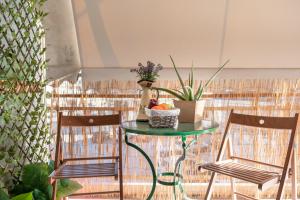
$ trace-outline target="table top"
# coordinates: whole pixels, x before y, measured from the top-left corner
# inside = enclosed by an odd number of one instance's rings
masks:
[[[153,128],[147,123],[149,122],[129,121],[123,122],[121,126],[126,132],[126,133],[130,133],[142,135],[146,135],[165,136],[183,136],[194,135],[198,135],[206,133],[211,133],[215,131],[218,127],[220,125],[216,122],[207,120],[202,120],[202,121],[195,123],[178,123],[178,126],[174,128]]]

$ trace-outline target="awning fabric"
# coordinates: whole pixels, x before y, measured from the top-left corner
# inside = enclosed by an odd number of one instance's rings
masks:
[[[177,0],[128,0],[124,1],[116,0],[67,0],[57,4],[53,1],[48,1],[49,16],[45,25],[50,29],[47,33],[47,40],[48,47],[47,56],[51,59],[48,76],[52,78],[60,77],[72,72],[76,73],[80,67],[84,69],[97,68],[131,68],[137,66],[137,62],[145,62],[149,60],[167,67],[171,67],[169,55],[173,57],[179,67],[190,67],[193,63],[196,68],[214,68],[227,59],[232,60],[226,68],[300,68],[300,61],[299,57],[300,51],[300,13],[298,9],[300,5],[300,0],[192,0],[187,1]]]
[[[58,79],[63,78],[73,79],[74,76],[70,76],[70,75],[78,72],[81,67],[79,51],[78,47],[77,38],[74,19],[71,1],[67,0],[65,1],[60,1],[58,4],[57,1],[47,1],[46,5],[46,9],[49,14],[44,21],[44,25],[47,30],[46,33],[46,45],[47,47],[46,56],[50,61],[48,66],[47,75],[48,80],[54,80]]]
[[[138,62],[150,60],[171,67],[168,55],[172,55],[179,67],[190,67],[193,61],[195,67],[217,67],[221,61],[232,59],[228,67],[239,68],[300,68],[300,25],[300,1],[296,0],[193,0],[186,1],[178,0],[128,0],[124,1],[116,0],[73,0],[73,5],[83,68],[100,67],[129,67],[136,66]]]

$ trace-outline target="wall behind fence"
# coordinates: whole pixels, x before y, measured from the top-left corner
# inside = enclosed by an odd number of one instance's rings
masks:
[[[183,172],[187,193],[194,198],[203,199],[209,177],[209,173],[198,173],[196,164],[213,161],[218,151],[224,127],[229,113],[232,108],[241,113],[274,116],[291,116],[296,112],[300,112],[300,80],[219,80],[212,83],[206,92],[205,98],[207,99],[205,114],[205,119],[212,119],[220,123],[220,127],[216,133],[200,136],[197,142],[188,153],[188,158],[183,165]],[[56,110],[64,111],[65,114],[75,115],[90,114],[108,114],[120,110],[124,111],[123,120],[131,120],[135,119],[139,103],[140,87],[133,81],[107,81],[75,83],[65,82],[61,83],[55,82],[52,86],[52,96],[47,100],[50,108],[51,130],[52,134],[56,134]],[[267,161],[274,164],[282,164],[285,154],[287,139],[287,133],[281,133],[277,131],[269,131],[259,130],[258,134],[254,135],[254,129],[243,129],[236,127],[232,136],[235,153],[246,158],[254,158],[261,161]],[[83,156],[90,155],[105,155],[116,152],[111,151],[115,145],[116,139],[116,129],[103,128],[105,129],[64,129],[64,151],[66,157],[77,155]],[[124,149],[125,196],[131,199],[144,199],[150,190],[152,179],[149,167],[141,155],[124,144],[122,148]],[[151,157],[159,171],[172,171],[176,160],[181,155],[180,138],[174,137],[141,137],[131,136],[130,139],[142,147]],[[213,196],[222,199],[229,196],[230,190],[228,178],[219,175],[216,188]],[[85,191],[97,190],[115,186],[113,180],[107,179],[95,180],[85,182],[88,186]],[[171,199],[172,189],[164,186],[158,186],[155,195],[155,199]],[[165,80],[155,83],[161,86],[171,88],[178,88],[178,82]],[[247,193],[252,193],[254,188],[241,183],[237,188]],[[264,197],[269,198],[274,197],[275,188],[262,193]],[[172,102],[172,97],[162,94],[160,102]],[[289,184],[285,191],[285,199],[291,196]],[[103,186],[98,185],[104,181],[110,183]],[[299,147],[296,153],[299,157]],[[297,145],[299,142],[299,137],[297,137]]]

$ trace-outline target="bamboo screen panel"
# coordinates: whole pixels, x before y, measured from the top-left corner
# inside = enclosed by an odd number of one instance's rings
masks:
[[[300,80],[220,80],[212,83],[205,96],[207,100],[205,115],[205,119],[213,119],[219,123],[220,127],[216,133],[199,136],[197,143],[188,151],[188,158],[183,164],[184,186],[189,196],[198,199],[203,199],[210,176],[207,172],[201,173],[197,171],[197,164],[215,160],[230,109],[234,108],[236,112],[270,116],[292,116],[296,112],[300,112],[299,87]],[[102,81],[98,82],[71,83],[69,82],[57,83],[52,84],[52,97],[48,99],[48,104],[51,108],[50,117],[52,134],[56,134],[56,110],[58,109],[69,115],[98,114],[109,114],[118,110],[124,111],[123,120],[132,120],[136,117],[140,94],[140,87],[133,81]],[[232,130],[232,136],[235,154],[247,158],[251,158],[276,164],[282,164],[289,134],[276,131],[247,129],[236,126]],[[63,133],[65,157],[78,156],[115,154],[116,132],[114,128],[105,127],[100,129],[66,129]],[[150,169],[145,159],[136,151],[123,144],[124,161],[125,197],[132,199],[145,199],[151,188],[152,178]],[[174,170],[175,161],[181,154],[181,142],[179,137],[151,137],[131,136],[130,140],[142,147],[150,156],[159,172]],[[230,197],[230,182],[225,176],[218,176],[215,189],[213,195],[215,199],[225,199]],[[116,186],[117,188],[117,183],[107,179],[84,181],[86,191],[94,191]],[[155,194],[155,199],[171,199],[172,187],[158,185]],[[238,191],[254,194],[255,187],[243,182],[239,182]],[[169,88],[179,88],[176,81],[160,81],[158,85]],[[264,198],[274,198],[274,193],[277,188],[273,188],[263,193]],[[159,102],[172,102],[172,97],[162,94]],[[289,181],[285,191],[285,198],[290,197]],[[103,186],[102,182],[109,183]],[[299,143],[299,137],[297,137],[297,143]],[[296,153],[299,155],[299,148]]]

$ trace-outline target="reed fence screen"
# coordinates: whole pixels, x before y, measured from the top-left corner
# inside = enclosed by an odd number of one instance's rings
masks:
[[[217,132],[200,136],[196,144],[189,150],[187,159],[183,164],[184,187],[190,197],[197,199],[203,199],[210,176],[208,172],[197,172],[197,164],[215,160],[229,112],[233,108],[236,112],[269,116],[292,116],[296,112],[300,112],[300,80],[219,80],[214,82],[207,88],[205,96],[207,100],[204,118],[217,121],[220,125]],[[51,96],[47,101],[50,108],[50,127],[52,135],[56,135],[56,114],[58,109],[69,115],[88,115],[109,114],[119,110],[123,111],[123,120],[132,120],[136,117],[140,99],[141,90],[135,81],[114,81],[84,82],[55,82],[50,86]],[[281,165],[285,157],[289,133],[270,130],[258,130],[235,127],[232,131],[232,138],[235,154],[244,157]],[[116,128],[105,127],[92,129],[79,128],[75,129],[64,129],[63,135],[64,145],[64,157],[81,156],[89,156],[113,154],[117,152],[111,151],[116,144]],[[150,169],[145,159],[136,151],[123,144],[124,164],[125,197],[131,199],[145,199],[151,188],[152,178]],[[132,140],[146,151],[153,161],[158,171],[173,171],[176,160],[181,154],[181,140],[177,137],[165,137],[131,136]],[[225,199],[230,197],[230,180],[223,176],[218,176],[213,195],[213,199]],[[117,187],[117,182],[108,179],[83,180],[85,192]],[[155,199],[171,199],[172,187],[158,186],[155,193]],[[237,186],[239,191],[254,195],[255,186],[239,181]],[[169,88],[179,88],[177,81],[159,81],[157,85]],[[263,193],[263,198],[274,198],[274,193],[277,188],[272,188]],[[173,98],[163,93],[159,102],[171,103]],[[291,188],[288,181],[285,191],[285,199],[290,198]],[[298,145],[296,153],[299,157],[299,150]],[[295,142],[299,143],[298,135]],[[299,170],[299,161],[296,166]]]

